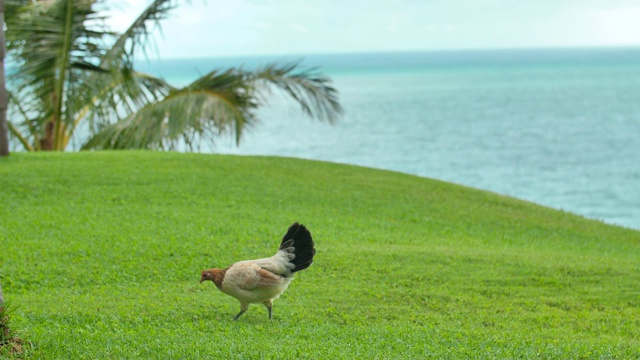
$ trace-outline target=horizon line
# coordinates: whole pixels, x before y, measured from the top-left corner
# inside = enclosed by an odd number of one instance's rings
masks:
[[[161,61],[184,60],[214,59],[279,58],[296,58],[301,59],[307,57],[333,56],[368,55],[395,54],[402,55],[400,54],[439,53],[470,53],[515,52],[560,51],[609,51],[640,50],[640,45],[618,45],[614,46],[561,46],[527,47],[508,47],[486,48],[461,48],[439,49],[392,50],[373,50],[351,51],[332,51],[324,52],[269,54],[251,54],[196,56],[188,57],[153,57],[149,56],[141,60],[136,60],[136,62],[143,61]]]

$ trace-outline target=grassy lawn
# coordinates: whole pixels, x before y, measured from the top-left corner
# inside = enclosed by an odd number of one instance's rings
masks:
[[[51,359],[100,359],[309,358],[314,359],[493,358],[638,358],[640,351],[640,233],[495,194],[403,174],[328,163],[280,158],[146,152],[100,152],[92,153],[13,154],[0,162],[0,279],[6,298],[15,308],[11,325],[30,344],[24,357]],[[306,224],[315,238],[317,251],[315,265],[299,273],[287,291],[274,304],[274,320],[268,321],[265,307],[254,306],[237,322],[231,320],[240,308],[236,300],[219,292],[211,282],[198,284],[202,268],[225,267],[235,261],[273,255],[286,228],[296,220]]]

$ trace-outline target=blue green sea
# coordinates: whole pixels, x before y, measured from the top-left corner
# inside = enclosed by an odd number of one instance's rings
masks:
[[[303,66],[315,67],[332,78],[345,110],[344,117],[334,126],[306,119],[292,103],[275,93],[267,107],[260,111],[261,123],[245,135],[238,147],[231,138],[224,138],[203,151],[219,153],[287,156],[336,162],[392,170],[461,184],[519,198],[617,225],[640,229],[640,49],[618,49],[562,49],[351,54],[172,60],[140,63],[141,69],[163,77],[175,85],[184,85],[213,69],[240,65],[249,68],[275,61],[303,60]]]

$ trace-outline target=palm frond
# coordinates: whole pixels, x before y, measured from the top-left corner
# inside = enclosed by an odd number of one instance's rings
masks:
[[[39,134],[39,126],[40,122],[32,120],[34,116],[30,116],[30,109],[33,105],[28,102],[18,100],[11,91],[7,91],[9,109],[7,121],[9,125],[10,133],[17,138],[27,151],[31,151],[39,149],[39,144],[35,138],[35,134]],[[15,120],[18,115],[21,120]]]
[[[243,74],[232,69],[223,73],[211,72],[182,89],[172,91],[161,101],[149,104],[132,115],[116,123],[105,127],[84,145],[82,149],[124,149],[128,148],[173,149],[180,144],[191,149],[204,141],[211,141],[220,135],[230,133],[242,133],[237,130],[250,126],[256,121],[253,111],[257,106],[250,94],[250,90]]]
[[[50,0],[31,3],[20,8],[14,19],[7,21],[8,58],[15,64],[14,76],[19,84],[26,86],[34,86],[44,80],[64,75],[59,71],[63,66],[72,69],[85,70],[98,70],[98,59],[105,53],[104,40],[113,34],[105,31],[99,31],[91,26],[91,20],[100,17],[91,9],[95,1]]]
[[[250,76],[251,80],[259,84],[264,83],[274,85],[283,91],[298,103],[304,113],[309,116],[321,120],[325,120],[332,124],[338,120],[343,111],[338,99],[338,92],[331,84],[331,79],[318,73],[316,68],[301,70],[299,68],[299,62],[294,62],[282,65],[272,64],[266,66]]]
[[[106,62],[120,61],[125,66],[131,67],[133,62],[133,58],[139,46],[142,52],[146,53],[147,48],[153,44],[153,38],[151,34],[154,25],[159,28],[159,22],[168,17],[170,11],[177,6],[176,2],[171,0],[154,0],[118,38],[113,46],[103,59]]]
[[[111,73],[104,76],[93,75],[90,81],[84,82],[91,85],[88,90],[78,93],[76,98],[79,105],[75,114],[74,123],[69,134],[68,142],[78,127],[84,122],[83,131],[91,137],[119,119],[130,117],[134,113],[145,107],[164,99],[168,94],[177,90],[163,80],[146,74],[124,70],[120,73]]]
[[[18,139],[18,140],[27,151],[34,151],[35,149],[30,143],[28,139],[20,132],[18,128],[14,126],[11,122],[8,122],[8,126],[10,134]]]

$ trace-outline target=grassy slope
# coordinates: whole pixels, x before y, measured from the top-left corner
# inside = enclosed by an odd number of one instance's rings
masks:
[[[20,335],[34,344],[28,355],[45,358],[201,358],[225,356],[231,358],[390,358],[405,357],[524,358],[633,357],[640,353],[640,232],[619,228],[513,199],[432,180],[384,171],[293,159],[142,152],[101,152],[73,154],[14,154],[8,159],[0,159],[0,279],[6,297],[19,307],[12,320]],[[286,293],[274,304],[274,321],[268,322],[265,308],[254,305],[237,323],[230,320],[239,308],[237,301],[217,291],[211,283],[198,285],[199,270],[213,266],[225,266],[237,260],[272,255],[289,223],[298,220],[308,225],[317,243],[316,261],[310,269],[299,274]]]

